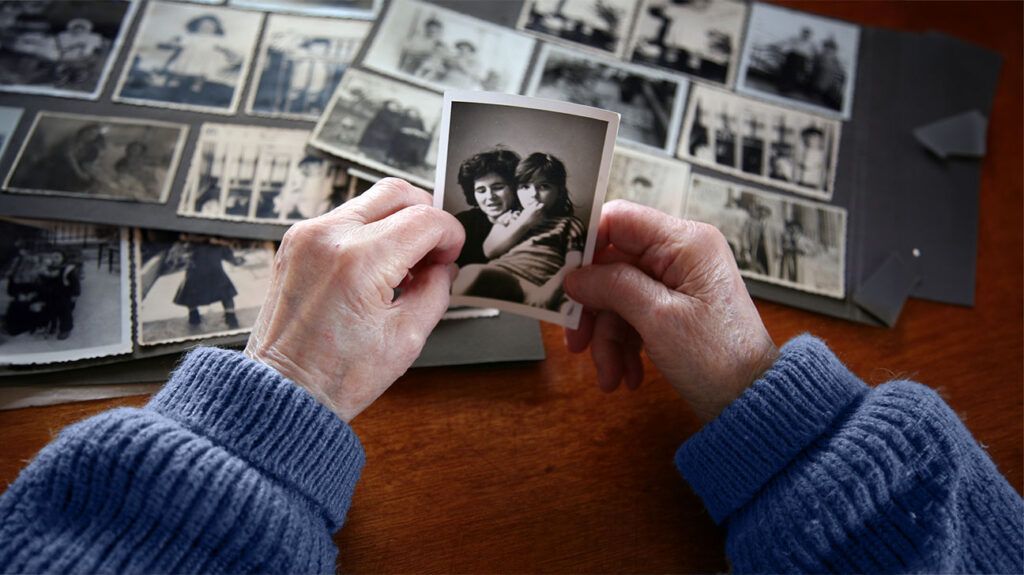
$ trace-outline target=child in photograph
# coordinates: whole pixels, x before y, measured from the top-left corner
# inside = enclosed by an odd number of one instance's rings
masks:
[[[455,263],[461,268],[473,264],[485,264],[490,260],[483,252],[483,245],[495,222],[510,210],[521,210],[516,193],[516,170],[520,161],[519,155],[511,150],[497,149],[476,154],[463,162],[459,168],[457,179],[466,201],[470,208],[455,215],[464,228],[466,238],[461,252]]]
[[[798,184],[818,189],[824,188],[826,172],[826,150],[824,144],[824,132],[816,126],[810,126],[801,131],[802,148],[798,164],[799,171]]]
[[[439,52],[444,52],[446,48],[443,37],[443,24],[434,17],[430,17],[424,24],[422,32],[413,35],[403,46],[399,59],[398,68],[409,75],[419,75],[421,68],[427,60]]]
[[[167,84],[200,94],[207,83],[231,82],[243,59],[240,55],[223,44],[225,31],[219,17],[207,14],[188,20],[184,36],[175,36],[170,43],[158,44],[158,48],[171,52],[160,70],[167,77]]]
[[[298,113],[321,112],[325,107],[334,85],[337,74],[335,65],[328,60],[331,43],[327,38],[308,38],[299,44],[289,66],[286,102],[278,105],[277,109]]]
[[[239,293],[224,270],[221,261],[228,261],[237,266],[243,264],[244,260],[235,256],[230,247],[224,242],[212,239],[204,241],[183,233],[180,245],[184,247],[187,259],[185,275],[174,297],[174,304],[188,308],[188,322],[191,327],[198,327],[203,321],[198,307],[220,302],[224,311],[224,321],[229,328],[234,329],[239,328],[239,322],[235,312],[234,297]]]
[[[453,286],[453,293],[504,300],[557,311],[568,302],[562,292],[562,280],[569,271],[579,266],[582,260],[586,231],[583,223],[574,216],[574,209],[567,186],[567,172],[563,162],[550,154],[534,153],[521,162],[516,171],[517,197],[523,209],[508,212],[497,219],[483,246],[484,254],[492,260],[487,264],[465,266]]]
[[[76,18],[67,23],[66,30],[56,35],[56,43],[58,59],[56,70],[57,74],[58,85],[72,85],[88,81],[95,63],[104,52],[109,42],[99,34],[93,32],[93,24],[90,20],[83,18]]]

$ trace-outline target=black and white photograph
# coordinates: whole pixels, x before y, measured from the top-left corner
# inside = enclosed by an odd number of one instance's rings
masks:
[[[439,91],[450,89],[479,90],[519,94],[537,40],[508,28],[417,0],[394,0],[388,7],[361,63],[367,68]]]
[[[23,114],[23,108],[0,106],[0,158],[2,158],[10,142]]]
[[[317,126],[310,144],[321,150],[386,174],[403,178],[428,189],[433,185],[443,98],[439,94],[356,69],[350,69],[343,78],[326,113]]]
[[[265,11],[334,18],[351,18],[369,20],[373,20],[380,10],[384,0],[227,0],[228,5],[243,8]]]
[[[737,88],[739,92],[843,118],[850,119],[855,86],[860,30],[857,26],[832,19],[764,4],[754,4],[751,10],[746,39],[738,73]]]
[[[348,189],[344,201],[352,199],[366,192],[380,179],[375,176],[356,168],[350,168],[347,170],[348,176]]]
[[[792,198],[701,175],[694,174],[691,178],[685,213],[687,218],[711,224],[718,228],[726,238],[742,274],[746,277],[811,293],[842,299],[845,294],[845,267],[847,214],[844,209],[825,204]]]
[[[677,155],[682,159],[747,179],[823,200],[831,199],[838,157],[841,126],[840,121],[759,101],[707,86],[695,86],[689,104]]]
[[[189,129],[185,125],[147,120],[39,112],[5,182],[4,189],[9,192],[64,195],[135,202],[166,203]]]
[[[724,86],[731,86],[734,78],[748,6],[743,0],[646,0],[639,11],[637,22],[628,52],[630,59],[636,63],[660,67]]]
[[[0,365],[24,365],[71,361],[130,353],[132,349],[129,249],[128,229],[87,224],[29,220],[0,219]]]
[[[359,50],[372,24],[366,21],[336,20],[280,15],[270,15],[267,19],[256,67],[255,79],[249,93],[247,112],[256,115],[315,121],[323,113],[343,74]]]
[[[504,94],[459,91],[446,93],[434,205],[453,214],[465,229],[466,241],[456,263],[460,271],[453,284],[451,305],[499,309],[576,329],[583,308],[564,294],[561,283],[567,273],[592,261],[597,235],[597,226],[607,190],[619,115],[609,111],[572,104]]]
[[[5,91],[96,100],[99,97],[136,9],[137,2],[125,0],[6,0],[0,4],[0,91]]]
[[[206,123],[201,128],[178,211],[183,216],[281,224],[285,225],[324,214],[343,200],[348,186],[346,170],[337,162],[307,151],[306,145],[311,132],[302,130]]]
[[[136,251],[135,294],[138,317],[138,344],[146,346],[246,332],[254,325],[270,284],[273,266],[274,251],[272,243],[232,239],[181,233],[136,229]]]
[[[621,148],[617,148],[614,155],[611,169],[606,201],[617,199],[627,200],[654,208],[674,217],[682,217],[683,213],[690,169],[688,164],[676,160],[666,159]]]
[[[152,1],[148,5],[123,71],[119,86],[114,97],[115,101],[141,105],[191,110],[229,115],[235,113],[252,58],[262,21],[263,14],[212,6]]]
[[[674,153],[690,82],[682,76],[608,59],[603,59],[576,50],[545,44],[541,50],[526,95],[563,101],[609,110],[621,114],[619,133],[620,142],[670,156]]]
[[[551,40],[573,44],[616,56],[621,56],[625,49],[629,34],[641,0],[526,0],[517,27]]]

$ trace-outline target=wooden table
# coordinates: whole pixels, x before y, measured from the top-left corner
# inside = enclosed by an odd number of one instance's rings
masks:
[[[355,422],[369,459],[345,528],[336,538],[342,550],[339,569],[352,572],[704,572],[725,570],[724,535],[671,465],[673,451],[700,426],[649,364],[648,380],[639,392],[605,395],[596,390],[590,358],[566,354],[559,329],[547,325],[543,332],[549,359],[536,364],[418,370],[406,376]],[[795,7],[868,24],[914,30],[937,29],[1001,53],[1005,60],[993,114],[982,182],[977,301],[973,309],[910,300],[896,329],[888,330],[857,325],[763,302],[757,305],[777,343],[807,330],[825,338],[853,370],[872,384],[908,376],[938,389],[963,419],[1019,493],[1022,488],[1024,380],[1022,321],[1022,94],[1021,3],[793,3]],[[65,425],[111,407],[144,404],[145,397],[0,412],[0,485],[8,485],[30,458]]]

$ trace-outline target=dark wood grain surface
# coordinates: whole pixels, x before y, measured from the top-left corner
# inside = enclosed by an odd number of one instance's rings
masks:
[[[725,570],[724,532],[712,523],[698,499],[678,477],[671,462],[674,450],[700,426],[648,363],[648,382],[638,392],[603,395],[594,387],[594,371],[587,357],[566,354],[559,329],[546,325],[543,335],[549,359],[536,364],[418,370],[407,375],[354,423],[367,451],[368,462],[346,526],[336,538],[342,550],[339,569],[351,572],[681,572]],[[861,326],[763,302],[757,304],[777,343],[808,330],[826,339],[855,372],[872,384],[906,376],[938,389],[963,419],[1019,493],[1024,479],[1024,339],[1022,327],[1022,244],[1022,57],[1022,3],[788,2],[794,7],[872,25],[914,30],[939,30],[1001,53],[1005,60],[990,127],[990,152],[983,165],[976,306],[971,309],[911,300],[895,330]],[[65,425],[111,407],[143,404],[145,397],[0,412],[0,487],[9,484],[29,459]]]

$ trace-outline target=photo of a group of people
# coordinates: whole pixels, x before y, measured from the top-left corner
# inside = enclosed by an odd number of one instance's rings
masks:
[[[677,156],[683,159],[742,177],[824,200],[831,199],[837,161],[841,125],[839,121],[773,105],[705,86],[696,86],[690,99]]]
[[[90,99],[98,99],[136,7],[136,2],[125,0],[6,0],[0,4],[0,90]]]
[[[136,230],[136,249],[135,294],[138,313],[138,336],[140,345],[152,345],[249,331],[254,324],[270,284],[274,253],[273,245],[268,242],[245,241],[182,233]]]
[[[736,185],[723,180],[695,174],[691,178],[685,213],[687,218],[711,224],[718,228],[727,239],[742,275],[762,281],[840,299],[845,296],[846,211],[838,207],[791,198],[757,189]]]
[[[546,39],[574,44],[618,56],[624,51],[628,35],[641,0],[526,0],[520,16],[519,28],[537,34]]]
[[[0,219],[0,365],[23,365],[76,360],[128,353],[132,350],[129,253],[127,231],[115,227],[23,220]]]
[[[310,131],[207,123],[201,129],[178,213],[187,216],[288,224],[323,214],[342,201],[347,187],[347,174],[338,162],[308,153],[306,147]]]
[[[160,203],[166,202],[188,131],[184,125],[153,121],[40,112],[4,184],[6,191],[37,194],[53,194],[113,199],[126,201]]]
[[[536,41],[510,29],[433,5],[412,0],[394,0],[384,15],[378,32],[371,42],[362,63],[367,68],[440,91],[447,89],[470,89],[510,93],[519,93]]]

